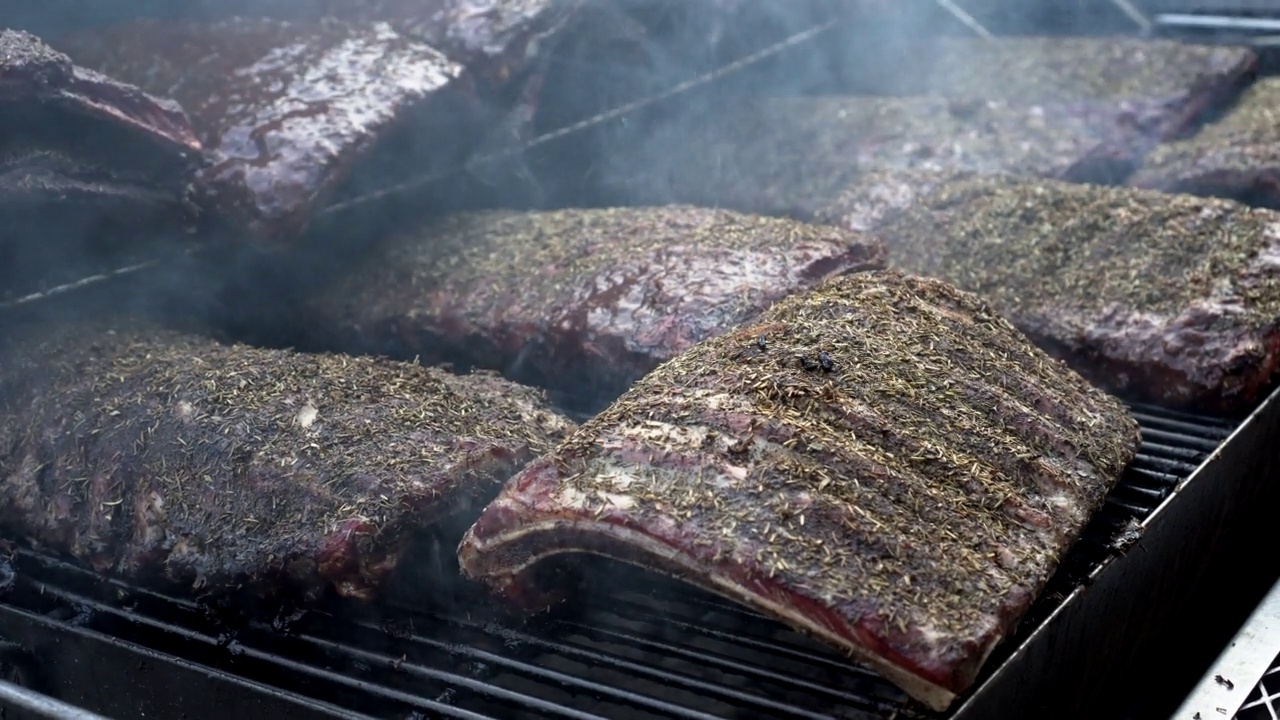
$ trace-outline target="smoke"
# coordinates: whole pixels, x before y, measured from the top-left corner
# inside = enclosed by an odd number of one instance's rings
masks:
[[[939,3],[874,0],[697,0],[594,0],[586,3],[569,26],[530,50],[538,59],[476,115],[447,118],[448,110],[405,119],[406,129],[367,153],[332,200],[374,197],[408,179],[404,191],[313,218],[310,231],[290,248],[260,248],[228,236],[184,237],[157,216],[153,236],[137,242],[103,241],[105,235],[138,236],[137,223],[117,232],[101,198],[74,208],[67,199],[6,215],[9,239],[0,246],[0,300],[151,258],[166,257],[160,268],[118,277],[94,294],[69,293],[58,302],[65,313],[81,298],[87,307],[101,304],[100,293],[115,293],[116,305],[184,320],[229,337],[278,346],[293,344],[286,309],[300,298],[319,289],[385,235],[431,214],[478,207],[529,209],[694,201],[668,181],[672,173],[686,171],[692,124],[705,128],[728,122],[735,102],[764,96],[891,93],[913,73],[928,72],[928,39],[939,34],[973,34]],[[438,0],[427,7],[403,0],[228,0],[196,2],[169,0],[56,1],[38,4],[6,3],[0,9],[0,25],[28,30],[55,45],[68,34],[144,18],[209,22],[237,15],[306,20],[330,12],[346,18],[390,19],[408,34],[420,26],[413,16],[446,6],[491,5],[480,0]],[[1132,23],[1107,0],[1047,3],[964,0],[963,10],[994,33],[1132,32]],[[592,119],[717,71],[834,19],[839,25],[694,88],[596,123]],[[70,143],[65,138],[94,136],[77,128],[45,143],[80,161],[91,142]],[[6,161],[0,194],[12,195],[5,179],[28,176],[27,166]],[[89,153],[96,162],[118,172],[120,159]],[[544,142],[547,136],[577,123],[584,129]],[[193,256],[182,253],[198,240],[211,248]],[[425,136],[435,147],[430,153],[417,146]],[[0,325],[15,314],[0,306]],[[141,195],[132,198],[136,207],[147,207]],[[14,156],[11,140],[3,157]]]

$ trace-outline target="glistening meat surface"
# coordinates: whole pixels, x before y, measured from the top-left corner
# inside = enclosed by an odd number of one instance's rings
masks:
[[[850,231],[780,219],[683,206],[518,213],[497,211],[456,215],[389,239],[375,254],[333,285],[322,288],[294,326],[307,329],[302,346],[437,362],[447,360],[501,370],[513,378],[552,389],[572,405],[589,410],[617,396],[643,374],[701,340],[727,330],[790,293],[810,287],[830,275],[884,265],[884,247],[878,240]]]
[[[97,571],[110,572],[142,582],[161,580],[213,595],[245,589],[267,596],[317,595],[331,589],[346,597],[371,598],[406,557],[414,534],[447,517],[478,510],[522,464],[560,440],[572,424],[546,409],[539,392],[486,375],[459,376],[419,366],[367,359],[307,355],[230,345],[131,324],[113,332],[96,325],[69,324],[48,335],[15,341],[3,352],[0,376],[0,526],[6,534],[69,555]]]
[[[331,18],[293,22],[241,17],[215,22],[144,20],[64,37],[59,43],[76,61],[177,101],[190,115],[204,146],[207,162],[199,177],[200,201],[206,211],[264,237],[290,241],[307,227],[313,213],[361,177],[367,164],[378,158],[379,181],[388,186],[405,174],[458,163],[476,139],[463,129],[476,121],[462,67],[431,46],[399,34],[386,23],[347,23]],[[389,142],[398,149],[380,156],[378,150]]]
[[[985,297],[1036,342],[1105,389],[1134,399],[1213,412],[1246,410],[1270,384],[1280,359],[1280,213],[1231,201],[1126,188],[1104,188],[1050,181],[1031,182],[995,176],[943,183],[902,203],[907,209],[876,228],[889,245],[894,265],[905,270],[941,278]]]
[[[596,553],[675,575],[756,608],[850,653],[935,710],[945,709],[972,684],[989,653],[1011,632],[1137,450],[1139,428],[1123,406],[1035,347],[981,299],[941,282],[887,271],[849,274],[779,302],[756,321],[698,345],[646,376],[615,403],[511,480],[470,530],[458,549],[463,571],[512,601],[534,609],[557,599],[568,588],[543,582],[548,561],[568,553]]]

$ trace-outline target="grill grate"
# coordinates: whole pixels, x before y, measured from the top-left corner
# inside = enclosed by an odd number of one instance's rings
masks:
[[[270,690],[305,717],[466,718],[792,718],[817,719],[924,718],[932,715],[909,704],[899,690],[828,649],[761,616],[709,594],[607,562],[587,560],[582,599],[555,615],[519,624],[463,588],[450,586],[393,597],[376,609],[341,604],[231,628],[200,604],[100,577],[74,565],[23,550],[13,557],[14,580],[0,599],[0,638],[16,641],[21,622],[40,622],[94,641],[171,656],[260,692]],[[999,649],[988,667],[994,669],[1079,586],[1138,537],[1140,525],[1231,433],[1233,424],[1138,405],[1133,409],[1144,431],[1140,454],[1023,623],[1016,638]],[[99,711],[122,716],[146,709],[115,697],[84,695],[84,702]],[[448,577],[456,577],[450,545],[440,544],[433,558]],[[421,608],[423,596],[449,598],[440,608]],[[95,667],[92,677],[103,687],[110,668]],[[32,676],[57,675],[59,668],[41,666]],[[32,654],[56,665],[44,649]],[[225,708],[215,707],[209,716],[225,717]]]
[[[1235,716],[1236,720],[1280,720],[1280,656],[1279,654],[1257,685],[1251,692]]]

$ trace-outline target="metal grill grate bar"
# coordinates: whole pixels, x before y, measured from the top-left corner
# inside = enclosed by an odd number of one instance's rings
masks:
[[[1208,424],[1187,421],[1134,410],[1132,415],[1144,428],[1148,428],[1148,433],[1152,430],[1162,430],[1181,433],[1186,436],[1203,437],[1220,441],[1225,439],[1231,434],[1231,429],[1227,427],[1218,428]]]
[[[1236,720],[1280,720],[1280,656],[1277,656],[1272,665],[1248,696],[1235,717]]]
[[[576,622],[565,622],[564,626],[590,636],[595,636],[607,641],[633,645],[647,652],[655,652],[674,657],[685,657],[712,666],[737,672],[773,682],[789,684],[818,696],[826,696],[835,701],[854,706],[865,705],[865,699],[856,695],[794,677],[784,675],[773,670],[743,663],[715,653],[695,651],[669,643],[655,641],[632,634]]]
[[[392,603],[375,609],[344,605],[311,612],[278,627],[255,622],[231,632],[199,604],[96,575],[76,565],[24,552],[16,558],[17,582],[5,602],[78,617],[85,628],[244,677],[269,677],[280,690],[372,715],[401,717],[414,712],[449,718],[540,717],[586,720],[603,717],[708,719],[730,717],[862,720],[927,716],[909,706],[900,690],[830,649],[742,606],[674,582],[635,572],[621,585],[616,564],[590,574],[571,615],[545,618],[519,630],[505,623],[482,601],[436,609]],[[993,667],[1111,557],[1120,552],[1115,539],[1145,519],[1231,432],[1230,426],[1183,415],[1139,409],[1144,438],[1141,452],[1026,618],[1017,637],[997,651]],[[438,588],[445,595],[464,593],[460,588]]]
[[[102,617],[112,617],[132,625],[135,632],[149,630],[159,635],[165,635],[164,643],[171,647],[176,641],[187,645],[186,657],[209,654],[201,651],[224,649],[235,658],[248,658],[318,680],[342,686],[364,693],[376,692],[413,708],[438,713],[438,716],[463,720],[487,720],[488,716],[472,712],[405,692],[376,686],[370,683],[306,663],[294,661],[284,656],[259,650],[239,643],[229,645],[216,636],[212,636],[136,613],[130,613],[85,596],[52,586],[41,585],[39,591],[51,599],[56,599],[87,614],[86,624],[96,625]],[[440,679],[465,687],[473,683],[485,690],[494,690],[489,686],[460,676],[438,673]],[[519,698],[523,705],[532,705],[527,698]],[[585,716],[593,720],[595,716]]]
[[[723,686],[674,673],[668,672],[638,663],[561,643],[554,642],[515,630],[501,629],[497,634],[508,642],[515,642],[558,654],[564,657],[582,660],[600,667],[607,667],[687,688],[694,691],[719,696],[793,716],[821,720],[830,715],[810,713],[761,696],[738,691]],[[496,654],[468,649],[467,655],[480,656],[486,661],[524,672],[542,679],[554,677],[565,685],[582,688],[603,695],[615,695],[630,701],[684,717],[714,718],[701,713],[691,713],[687,710],[627,692],[535,667]],[[415,642],[430,642],[420,638],[414,638]],[[849,701],[860,702],[858,698],[849,697]]]

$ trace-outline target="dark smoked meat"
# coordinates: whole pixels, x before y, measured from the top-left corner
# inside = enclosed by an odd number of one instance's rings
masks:
[[[184,112],[175,104],[79,66],[28,32],[0,30],[0,224],[5,228],[0,243],[0,294],[34,290],[40,282],[74,279],[76,270],[87,270],[93,260],[106,260],[116,252],[139,248],[168,231],[179,234],[193,219],[187,193],[201,148]]]
[[[378,594],[389,573],[406,559],[412,536],[436,522],[458,514],[468,521],[518,468],[565,436],[572,423],[547,410],[540,393],[485,374],[460,376],[411,364],[248,348],[136,325],[114,331],[68,323],[54,335],[29,338],[6,349],[0,373],[0,526],[7,536],[70,555],[91,568],[137,580],[169,582],[214,595],[246,590],[264,596],[317,596],[332,588],[338,595],[366,599]]]
[[[881,74],[894,85],[880,90],[894,94],[924,94],[966,99],[1001,99],[1017,103],[1058,105],[1101,103],[1124,110],[1137,127],[1164,141],[1193,133],[1208,111],[1230,102],[1255,75],[1258,59],[1249,48],[1195,44],[1178,41],[1112,37],[1004,37],[994,41],[978,38],[930,38],[927,46],[917,48],[911,59],[920,64],[906,71]]]
[[[199,152],[200,146],[182,109],[171,101],[151,96],[136,88],[72,63],[70,58],[48,46],[36,36],[21,31],[3,30],[0,34],[0,101],[4,103],[5,119],[10,122],[29,120],[21,129],[28,132],[39,132],[42,128],[22,113],[48,113],[42,119],[61,116],[70,121],[81,119],[101,122],[103,128],[114,130],[138,145],[145,143],[171,154]],[[94,138],[79,138],[80,145],[92,146]],[[44,107],[35,107],[37,101]]]
[[[1104,188],[1050,181],[1029,182],[994,176],[947,183],[933,193],[922,193],[901,212],[877,226],[876,234],[888,244],[892,264],[907,271],[942,278],[986,298],[1032,339],[1103,388],[1133,399],[1212,412],[1232,412],[1248,408],[1272,381],[1280,355],[1280,213],[1226,200],[1127,188]]]
[[[408,175],[461,163],[466,153],[470,98],[461,66],[423,42],[401,35],[385,23],[348,24],[331,18],[292,22],[258,18],[234,18],[210,24],[146,19],[68,36],[60,44],[77,61],[178,101],[190,115],[205,147],[208,162],[201,175],[202,204],[259,237],[289,241],[306,227],[314,212],[327,204],[376,163],[382,185],[390,185]]]
[[[536,62],[547,56],[544,44],[553,43],[557,36],[575,17],[584,3],[580,0],[319,0],[325,13],[351,21],[385,21],[406,36],[421,40],[440,50],[496,91],[539,71]]]
[[[943,710],[971,685],[992,650],[1008,637],[1136,452],[1140,433],[1125,407],[1034,346],[982,300],[940,281],[886,272],[853,273],[777,303],[759,319],[697,346],[651,373],[606,410],[508,482],[459,545],[462,570],[516,604],[535,610],[559,599],[568,588],[543,581],[558,574],[544,560],[567,553],[598,554],[676,576],[758,609],[845,651],[935,710]]]
[[[378,253],[335,284],[318,293],[296,325],[308,328],[312,339],[298,345],[435,362],[457,362],[503,371],[513,379],[551,389],[564,402],[580,409],[598,408],[654,367],[700,341],[745,320],[787,294],[808,287],[833,274],[884,266],[884,247],[876,240],[837,228],[687,206],[522,212],[496,211],[457,214],[389,240]]]
[[[1249,88],[1228,112],[1190,138],[1161,145],[1154,149],[1130,180],[1130,185],[1160,190],[1229,198],[1280,209],[1280,78],[1263,78]]]
[[[885,170],[967,170],[1100,183],[1121,182],[1140,161],[1144,142],[1111,112],[1080,107],[1074,109],[1012,104],[1001,101],[966,101],[933,97],[894,98],[825,96],[742,100],[713,114],[701,113],[658,126],[651,136],[628,153],[619,153],[604,173],[605,182],[616,188],[622,202],[679,202],[728,207],[744,211],[826,220],[844,192],[868,173]]]

